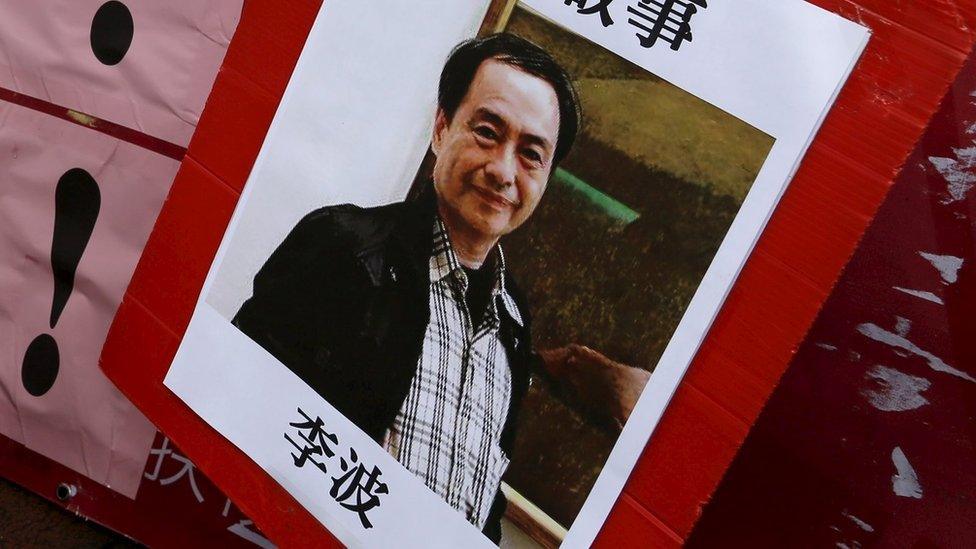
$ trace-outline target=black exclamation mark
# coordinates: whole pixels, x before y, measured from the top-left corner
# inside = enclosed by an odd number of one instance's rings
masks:
[[[62,175],[57,184],[55,199],[55,219],[51,255],[54,283],[54,291],[49,326],[54,329],[73,289],[75,272],[92,233],[100,208],[100,192],[96,181],[86,170],[73,168]],[[41,334],[32,341],[25,354],[22,367],[22,381],[26,390],[33,396],[42,396],[53,386],[59,372],[59,352],[56,340],[49,334]]]

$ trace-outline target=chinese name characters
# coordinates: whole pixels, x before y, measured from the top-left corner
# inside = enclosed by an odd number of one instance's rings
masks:
[[[319,417],[313,419],[299,408],[298,413],[302,416],[301,420],[289,424],[294,430],[294,437],[285,432],[284,436],[298,452],[291,454],[295,466],[301,468],[310,463],[328,476],[330,465],[338,475],[329,477],[332,483],[329,495],[343,508],[357,513],[363,528],[373,528],[367,516],[367,512],[381,505],[380,496],[389,493],[388,486],[379,480],[383,472],[376,466],[368,467],[359,461],[359,456],[353,448],[348,449],[348,460],[340,455],[338,459],[338,472],[335,466],[335,448],[339,443],[338,437],[326,431],[323,420]],[[332,460],[327,466],[325,459]]]

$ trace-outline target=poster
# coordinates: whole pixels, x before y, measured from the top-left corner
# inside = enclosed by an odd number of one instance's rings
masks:
[[[0,359],[0,433],[38,453],[128,497],[136,496],[156,429],[98,369],[98,358],[113,318],[179,166],[177,161],[83,126],[11,103],[0,102],[0,173],[5,174],[0,189],[0,347],[6,351]]]
[[[0,54],[0,87],[4,88],[132,129],[182,147],[188,144],[241,15],[242,2],[238,0],[173,0],[165,2],[135,2],[131,0],[47,0],[43,2],[11,1],[0,3],[0,34],[4,39]]]
[[[97,361],[112,321],[170,187],[240,17],[241,1],[133,2],[129,0],[54,0],[43,2],[0,2],[0,91],[6,100],[0,102],[0,205],[0,347],[4,352],[0,359],[0,434],[122,495],[134,499],[157,430],[100,371]],[[29,459],[4,468],[3,475],[20,482],[50,464]],[[103,520],[107,504],[89,515]]]
[[[370,8],[338,0],[323,6],[225,236],[165,385],[271,475],[343,542],[353,546],[391,543],[448,546],[533,539],[541,544],[587,545],[595,536],[797,165],[869,37],[866,29],[802,2],[565,2],[534,0],[517,3],[505,24],[506,34],[454,48],[475,34],[487,5],[434,1]],[[571,131],[578,107],[582,114],[579,131]],[[421,166],[430,148],[433,171]]]

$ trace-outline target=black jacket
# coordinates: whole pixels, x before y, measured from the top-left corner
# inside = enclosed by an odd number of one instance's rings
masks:
[[[406,397],[417,367],[429,318],[429,264],[436,207],[432,192],[415,201],[365,209],[347,204],[314,210],[300,221],[255,276],[252,297],[244,303],[232,323],[298,375],[318,393],[376,441],[381,442]],[[510,457],[514,439],[517,413],[528,386],[530,366],[535,359],[530,340],[528,308],[510,273],[506,272],[506,288],[518,306],[523,322],[522,327],[510,317],[507,309],[499,304],[500,335],[512,373],[512,399],[499,445]],[[505,501],[499,491],[483,532],[497,543]]]

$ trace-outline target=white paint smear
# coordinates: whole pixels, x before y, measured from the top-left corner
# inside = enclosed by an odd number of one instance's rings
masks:
[[[950,284],[955,283],[958,279],[958,273],[964,262],[963,258],[950,255],[941,255],[918,251],[919,255],[926,259],[939,271],[942,278],[946,283]]]
[[[900,412],[916,409],[930,402],[920,394],[931,386],[931,382],[927,379],[906,374],[894,369],[881,365],[877,365],[865,375],[866,379],[873,380],[872,387],[868,387],[861,390],[861,394],[866,397],[871,405],[878,410],[890,412]]]
[[[836,351],[838,347],[827,343],[819,342],[815,344],[815,345],[820,348],[831,351]]]
[[[944,305],[943,300],[932,292],[909,289],[895,286],[893,289],[906,294],[928,301],[938,304]]]
[[[976,383],[976,378],[947,364],[943,360],[929,352],[922,349],[901,335],[883,329],[872,323],[859,324],[857,330],[863,335],[874,340],[908,352],[925,359],[931,369],[952,375],[968,381]]]
[[[894,493],[899,496],[921,499],[923,492],[916,473],[901,448],[896,446],[893,450],[891,455],[893,463],[896,469],[896,473],[892,477],[892,488]]]
[[[976,175],[969,171],[976,167],[976,147],[961,149],[953,149],[956,158],[934,157],[928,157],[929,161],[946,181],[949,196],[941,201],[944,205],[963,200],[968,192],[976,183]]]
[[[843,516],[849,519],[861,529],[867,532],[874,532],[874,528],[866,522],[851,514],[845,510],[842,512]]]
[[[896,320],[895,333],[901,336],[906,337],[911,329],[911,321],[905,317],[896,316]]]

